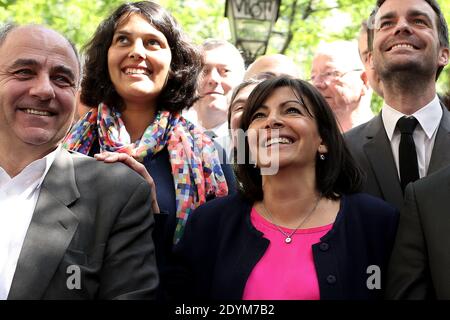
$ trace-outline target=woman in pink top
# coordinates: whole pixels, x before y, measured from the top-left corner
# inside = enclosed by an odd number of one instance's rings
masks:
[[[333,114],[325,99],[307,82],[287,77],[279,77],[259,83],[249,96],[239,127],[246,133],[243,145],[237,147],[238,154],[245,150],[246,162],[238,165],[236,172],[240,187],[239,194],[214,200],[198,208],[186,225],[188,231],[175,249],[174,272],[171,295],[176,298],[211,299],[372,299],[381,297],[384,289],[384,273],[395,235],[398,217],[397,210],[383,201],[368,195],[359,193],[362,175],[346,146]]]

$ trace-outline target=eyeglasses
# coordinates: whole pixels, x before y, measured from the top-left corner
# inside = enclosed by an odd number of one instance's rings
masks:
[[[350,72],[361,71],[363,70],[359,68],[360,69],[352,69],[345,72],[341,72],[336,70],[322,73],[316,75],[312,75],[309,81],[314,83],[315,82],[320,80],[318,79],[322,79],[322,82],[328,84],[333,81],[339,79],[343,77]]]

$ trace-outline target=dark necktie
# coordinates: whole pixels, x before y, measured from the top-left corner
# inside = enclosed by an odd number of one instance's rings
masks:
[[[399,159],[400,179],[402,190],[403,191],[408,183],[419,179],[419,174],[418,167],[416,150],[413,137],[413,133],[415,128],[418,123],[417,119],[413,117],[408,118],[406,117],[402,117],[397,121],[397,126],[401,133],[401,138],[399,148]]]

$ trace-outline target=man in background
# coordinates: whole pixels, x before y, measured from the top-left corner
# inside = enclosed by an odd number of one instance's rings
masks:
[[[285,55],[279,54],[272,54],[270,55],[264,55],[257,58],[248,68],[245,73],[244,80],[247,80],[251,78],[258,78],[262,74],[266,73],[270,74],[274,76],[287,75],[297,78],[301,75],[297,66],[292,59]]]
[[[321,44],[316,52],[312,62],[311,79],[313,84],[325,98],[334,112],[343,132],[345,132],[369,120],[373,117],[373,113],[370,107],[371,99],[368,78],[358,54],[358,48],[356,43],[347,41],[337,41],[332,43],[325,43]]]
[[[223,137],[229,137],[227,118],[230,99],[233,89],[243,80],[245,69],[244,61],[240,53],[237,48],[227,41],[214,39],[209,39],[202,44],[202,48],[204,64],[204,68],[199,80],[198,91],[200,98],[193,107],[196,114],[195,116],[192,111],[187,113],[186,118],[199,125],[205,129],[209,135],[218,141]]]

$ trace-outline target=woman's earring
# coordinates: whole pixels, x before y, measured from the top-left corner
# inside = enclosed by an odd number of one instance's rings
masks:
[[[319,155],[320,160],[322,160],[322,161],[326,159],[325,155],[322,153]]]

